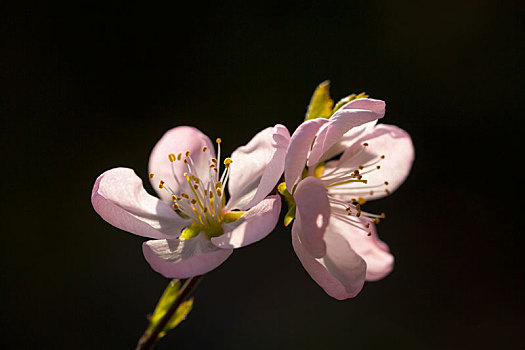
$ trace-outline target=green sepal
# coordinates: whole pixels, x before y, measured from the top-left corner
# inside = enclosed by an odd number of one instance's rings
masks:
[[[184,229],[179,237],[181,239],[190,239],[195,237],[201,232],[202,228],[202,226],[192,223],[191,225]]]
[[[284,225],[287,226],[289,225],[291,221],[295,218],[296,212],[296,205],[294,200],[292,194],[289,193],[284,182],[282,182],[277,187],[279,192],[283,197],[288,206],[288,210],[285,216],[284,221]]]
[[[295,217],[296,215],[296,205],[294,204],[290,205],[289,204],[289,208],[284,218],[284,225],[287,226],[290,224]]]
[[[305,121],[318,118],[329,118],[332,113],[332,108],[334,103],[330,96],[329,91],[330,81],[324,81],[318,85],[313,94],[310,101],[305,117]]]
[[[343,98],[337,102],[335,106],[331,112],[331,116],[333,114],[343,106],[348,103],[354,100],[363,98],[367,98],[370,97],[363,92],[357,95],[356,94],[352,94]]]
[[[152,315],[150,321],[147,331],[151,333],[154,330],[178,296],[180,292],[180,280],[172,280],[168,285],[158,302]],[[175,327],[183,321],[192,309],[193,303],[193,298],[182,303],[181,303],[164,328],[159,334],[157,339],[163,338],[167,332]]]

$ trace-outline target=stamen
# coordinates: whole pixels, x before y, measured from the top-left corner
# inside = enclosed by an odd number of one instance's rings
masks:
[[[152,173],[151,174],[150,172],[149,177],[151,180],[154,176],[154,174]]]
[[[157,186],[161,189],[165,187],[164,186],[165,182],[161,180],[159,183],[159,186]]]
[[[172,162],[176,161],[177,160],[176,156],[172,153],[168,155],[169,161]]]
[[[202,151],[203,152],[205,152],[206,151],[208,147],[207,146],[203,146]]]

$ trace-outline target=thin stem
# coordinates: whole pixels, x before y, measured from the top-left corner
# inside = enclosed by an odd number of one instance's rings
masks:
[[[192,277],[186,280],[178,296],[157,325],[151,332],[146,331],[139,340],[137,345],[136,350],[146,350],[151,349],[157,340],[159,334],[165,327],[177,309],[180,305],[191,293],[195,288],[203,276],[201,275]]]

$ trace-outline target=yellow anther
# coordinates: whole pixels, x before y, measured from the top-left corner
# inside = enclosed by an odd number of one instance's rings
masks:
[[[198,185],[194,184],[196,185],[193,186],[196,191],[198,189]]]
[[[361,205],[366,203],[366,201],[363,197],[359,197],[358,199],[358,203]]]
[[[367,147],[368,145],[369,144],[365,142],[364,144],[363,142],[363,146]]]
[[[386,214],[385,213],[381,213],[381,218],[385,219],[386,218]]]
[[[172,153],[168,155],[168,157],[171,163],[172,162],[173,162],[177,160],[176,156]]]
[[[177,197],[177,201],[181,201],[182,199],[182,197]]]
[[[184,162],[186,164],[188,164],[188,161],[185,157]]]
[[[164,186],[165,182],[161,180],[159,184],[159,188],[162,189]]]
[[[213,168],[216,166],[214,164],[210,164],[209,167],[209,168]]]
[[[229,167],[229,163],[230,164],[234,161],[230,158],[226,158],[224,161],[224,165],[227,167]]]
[[[215,189],[222,188],[222,183],[223,182],[219,181],[215,184],[215,188],[217,188]]]
[[[368,232],[367,236],[371,236],[371,232]]]
[[[189,196],[187,194],[183,193],[181,193],[181,196],[184,198],[189,199]]]
[[[213,199],[214,195],[212,191],[210,191],[209,194],[209,198],[212,199]]]
[[[371,227],[370,226],[370,223],[368,223],[364,226],[367,228]]]
[[[186,151],[185,154],[186,158],[187,157],[190,155],[190,151]]]
[[[151,174],[150,172],[149,177],[151,180],[154,176],[154,174],[152,173]]]
[[[205,188],[204,192],[205,197],[208,193],[206,189]]]
[[[217,163],[217,159],[215,158],[211,158],[211,161],[216,164]]]
[[[208,209],[206,206],[203,210],[203,213],[206,213]]]
[[[206,151],[208,147],[207,146],[203,146],[202,151],[205,152]]]
[[[364,166],[363,165],[359,165],[358,167],[360,170],[364,169]]]
[[[181,160],[182,156],[182,153],[178,153],[177,158],[179,160]]]
[[[176,201],[177,199],[178,198],[174,195],[172,195],[171,198],[172,201]]]
[[[174,203],[172,206],[172,207],[174,210],[178,210],[179,207],[177,203]]]
[[[380,219],[376,217],[374,220],[374,223],[377,224],[380,222]]]
[[[190,181],[190,177],[189,177],[188,173],[185,173],[183,174],[187,181]]]
[[[385,192],[388,194],[390,194],[390,191],[387,189],[385,189]]]
[[[196,199],[191,199],[191,204],[196,204],[197,203]]]
[[[217,144],[220,144],[222,142],[221,138],[217,138],[216,141]]]
[[[221,196],[222,198],[222,191],[219,187],[217,190],[217,193],[220,198]]]
[[[218,173],[218,170],[215,168],[212,169],[217,173]]]

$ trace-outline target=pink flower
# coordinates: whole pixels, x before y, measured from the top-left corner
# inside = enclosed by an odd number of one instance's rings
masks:
[[[384,216],[361,211],[361,206],[366,200],[379,198],[390,194],[402,183],[409,173],[414,157],[414,150],[409,134],[394,125],[376,124],[377,120],[383,117],[385,112],[385,102],[377,100],[364,98],[349,102],[327,119],[312,119],[301,124],[291,137],[285,163],[285,178],[286,186],[296,204],[296,216],[292,231],[292,241],[294,249],[304,267],[313,279],[331,296],[340,300],[356,296],[363,287],[365,280],[372,281],[381,279],[393,269],[393,257],[389,252],[388,246],[378,238],[374,225]],[[340,154],[340,158],[335,160],[330,159]]]
[[[92,193],[92,204],[97,213],[105,220],[118,228],[142,236],[154,239],[143,243],[144,256],[154,270],[169,278],[186,278],[207,273],[217,267],[228,258],[234,249],[259,241],[274,229],[280,212],[281,203],[278,195],[267,196],[280,178],[284,168],[284,159],[290,136],[287,129],[280,124],[260,131],[247,145],[238,148],[221,165],[220,154],[220,139],[217,139],[218,149],[217,157],[212,143],[208,137],[195,128],[184,126],[172,129],[165,134],[153,149],[149,162],[150,178],[161,200],[150,195],[144,190],[141,179],[129,168],[117,168],[106,171],[96,179]],[[229,201],[225,201],[225,188],[228,181]]]

